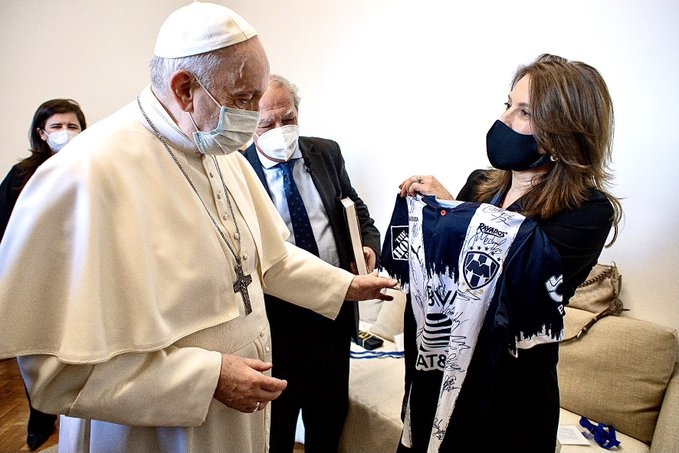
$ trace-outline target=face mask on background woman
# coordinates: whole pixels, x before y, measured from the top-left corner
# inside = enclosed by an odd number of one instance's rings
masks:
[[[55,153],[60,151],[65,145],[77,135],[79,134],[79,132],[67,130],[61,130],[63,131],[53,132],[49,133],[45,132],[47,136],[47,143],[49,146]]]

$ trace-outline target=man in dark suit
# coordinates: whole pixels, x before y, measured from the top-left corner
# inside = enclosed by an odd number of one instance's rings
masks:
[[[356,271],[350,236],[341,200],[347,196],[354,201],[360,225],[366,267],[369,271],[374,270],[380,248],[380,236],[367,208],[352,186],[338,144],[330,140],[312,137],[299,137],[298,118],[299,97],[295,86],[281,76],[271,75],[267,89],[260,101],[260,121],[254,140],[244,153],[263,183],[291,232],[290,241],[336,266]],[[270,453],[293,452],[297,419],[301,409],[305,428],[305,453],[331,453],[337,450],[348,408],[349,357],[351,336],[356,334],[357,304],[344,304],[338,317],[333,321],[274,297],[266,296],[267,313],[271,326],[273,354],[273,376],[288,380],[288,387],[272,405]],[[302,218],[296,221],[298,213]]]

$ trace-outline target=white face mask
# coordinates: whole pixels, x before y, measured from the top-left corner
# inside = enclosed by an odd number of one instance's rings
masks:
[[[79,132],[72,131],[66,130],[61,131],[49,133],[45,132],[47,135],[47,143],[49,146],[55,153],[60,151],[68,142],[76,136]]]
[[[273,161],[279,162],[288,161],[297,148],[299,136],[299,127],[296,125],[287,125],[279,128],[275,128],[268,131],[257,137],[256,145],[263,155]]]
[[[189,114],[196,130],[193,134],[194,140],[199,151],[203,154],[213,154],[217,155],[222,154],[226,155],[236,151],[249,141],[254,134],[259,122],[259,112],[229,108],[221,105],[203,85],[196,77],[197,81],[213,101],[220,107],[219,120],[215,129],[208,131],[200,131],[197,126],[191,114]]]

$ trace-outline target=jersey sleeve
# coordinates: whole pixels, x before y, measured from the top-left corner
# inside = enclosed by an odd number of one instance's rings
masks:
[[[385,234],[382,250],[380,264],[380,270],[386,271],[391,277],[397,279],[404,292],[408,293],[409,275],[409,231],[408,208],[406,198],[397,195],[391,218]]]

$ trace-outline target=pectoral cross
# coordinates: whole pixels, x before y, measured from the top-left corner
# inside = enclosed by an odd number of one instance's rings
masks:
[[[252,308],[247,287],[252,282],[252,278],[249,274],[245,275],[241,264],[237,263],[235,267],[236,275],[236,280],[233,286],[234,293],[241,292],[245,308],[246,316],[252,312]]]

